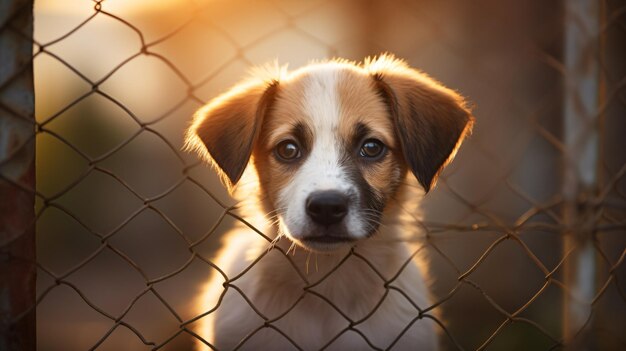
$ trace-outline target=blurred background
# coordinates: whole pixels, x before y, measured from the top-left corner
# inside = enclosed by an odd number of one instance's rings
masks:
[[[446,331],[441,333],[443,349],[542,350],[562,347],[564,312],[563,296],[569,295],[565,270],[586,244],[566,244],[563,239],[578,216],[567,216],[568,208],[592,210],[595,224],[591,237],[593,293],[583,303],[593,303],[592,316],[576,336],[576,348],[596,350],[626,350],[626,317],[625,282],[626,214],[624,167],[626,160],[626,5],[618,0],[598,1],[598,15],[570,12],[572,5],[562,1],[442,0],[313,0],[211,1],[37,0],[35,4],[34,61],[37,132],[36,142],[37,222],[37,341],[39,350],[148,350],[156,346],[168,350],[190,350],[194,338],[178,326],[194,316],[192,301],[213,269],[204,261],[212,259],[222,233],[232,226],[234,219],[223,215],[225,206],[233,204],[212,171],[193,156],[181,151],[183,133],[194,110],[244,77],[252,66],[275,61],[295,69],[315,59],[338,57],[361,61],[364,57],[390,51],[463,94],[473,103],[477,121],[474,132],[423,204],[425,223],[432,235],[428,247],[434,292]],[[573,196],[566,185],[568,165],[584,157],[584,148],[569,147],[567,114],[571,106],[584,106],[589,98],[596,105],[584,127],[597,147],[592,167],[593,187]],[[566,38],[571,34],[593,36],[593,45],[581,51],[591,69],[570,72],[571,49]],[[579,97],[569,95],[589,75],[598,83]]]

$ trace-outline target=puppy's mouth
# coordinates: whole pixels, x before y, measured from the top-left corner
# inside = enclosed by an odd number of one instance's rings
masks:
[[[351,246],[357,242],[357,239],[349,236],[341,235],[318,235],[314,236],[308,236],[297,240],[299,245],[309,250],[321,252],[327,252]]]
[[[351,233],[344,225],[320,227],[318,226],[310,227],[301,232],[295,232],[289,231],[285,223],[281,221],[282,231],[290,240],[299,246],[307,250],[321,252],[329,252],[346,249],[351,247],[375,234],[379,226],[375,223],[369,224],[370,230],[363,236],[359,236]]]
[[[328,235],[324,235],[326,236],[321,236],[307,237],[302,239],[302,241],[306,242],[315,243],[325,244],[347,243],[354,242],[357,240],[356,239],[348,237],[342,236]]]

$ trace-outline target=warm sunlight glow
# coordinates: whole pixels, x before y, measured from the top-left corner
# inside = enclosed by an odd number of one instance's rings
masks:
[[[37,0],[35,4],[36,11],[46,13],[81,14],[92,13],[95,6],[100,3],[102,10],[109,11],[120,14],[127,14],[135,12],[147,12],[145,11],[156,12],[171,10],[174,8],[193,5],[199,5],[208,1],[169,0],[149,1],[151,0],[131,0],[133,1],[117,0],[89,1],[80,0]]]

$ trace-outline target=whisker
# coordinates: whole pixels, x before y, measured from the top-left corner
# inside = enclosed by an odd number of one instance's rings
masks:
[[[290,252],[293,248],[293,255],[295,256],[296,243],[294,242],[293,241],[289,248],[286,252],[286,253],[284,254],[289,255]]]
[[[305,260],[306,273],[308,276],[309,270],[309,263],[312,252],[310,251],[309,250],[307,257],[306,262]]]

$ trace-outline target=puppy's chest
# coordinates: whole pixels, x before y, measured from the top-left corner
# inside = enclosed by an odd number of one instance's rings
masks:
[[[337,286],[330,288],[326,286],[321,286],[310,289],[297,303],[282,307],[287,309],[277,309],[272,313],[276,316],[284,315],[273,324],[295,342],[299,345],[306,345],[307,350],[317,350],[325,347],[330,350],[369,349],[368,342],[380,348],[386,348],[403,328],[407,325],[417,312],[413,313],[393,294],[386,293],[382,282],[365,290],[356,291],[350,288],[361,285],[356,282],[344,282],[345,286],[335,282]],[[367,341],[362,336],[367,335]]]
[[[394,324],[405,323],[412,317],[408,303],[386,289],[384,285],[385,281],[370,269],[366,269],[358,260],[348,261],[331,272],[324,271],[310,272],[308,287],[298,276],[284,276],[282,281],[273,281],[271,286],[260,285],[256,291],[257,308],[271,319],[281,317],[273,324],[300,345],[309,345],[318,350],[344,330],[346,335],[336,339],[332,344],[359,347],[365,341],[354,332],[353,328],[367,335],[373,335],[373,341],[384,344],[391,335],[383,331],[402,330],[401,326]]]

